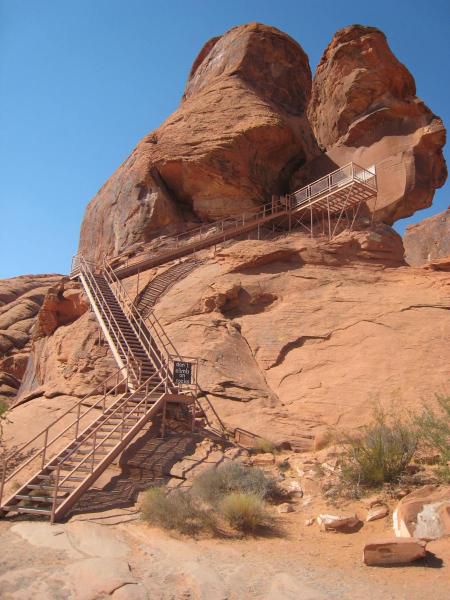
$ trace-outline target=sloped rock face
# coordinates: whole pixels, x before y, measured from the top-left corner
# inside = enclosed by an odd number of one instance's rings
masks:
[[[377,399],[390,406],[393,401],[404,413],[420,411],[424,400],[431,403],[448,374],[450,324],[448,299],[449,275],[405,266],[401,237],[387,225],[377,224],[366,231],[343,232],[329,244],[298,232],[272,241],[243,241],[225,244],[216,253],[207,249],[199,256],[204,262],[169,289],[155,306],[155,311],[180,353],[200,358],[200,386],[228,425],[243,427],[278,442],[289,441],[295,449],[308,449],[330,428],[356,428],[370,420],[373,403]],[[15,429],[27,418],[27,408],[48,419],[48,407],[57,401],[61,406],[86,393],[116,368],[106,345],[99,343],[98,326],[92,313],[86,312],[71,324],[59,326],[52,334],[36,339],[19,402],[29,401],[11,411]],[[130,294],[137,294],[137,277],[124,281]],[[147,284],[147,277],[139,278],[140,289]],[[10,438],[18,437],[11,429]]]
[[[30,338],[35,321],[48,289],[60,279],[60,275],[27,275],[0,281],[0,399],[11,400],[16,394],[25,371],[30,351]]]
[[[15,403],[15,406],[36,398],[79,397],[96,394],[95,386],[118,369],[106,344],[99,334],[99,327],[93,314],[87,311],[84,301],[71,302],[67,299],[61,299],[55,310],[53,294],[50,294],[39,314],[33,336],[31,353]],[[64,318],[65,323],[57,322],[58,316]],[[62,312],[58,307],[66,310],[69,305],[70,311]],[[75,306],[76,312],[71,312]],[[71,318],[66,318],[69,312]]]
[[[311,90],[311,75],[307,56],[296,41],[274,28],[254,23],[234,28],[222,36],[208,41],[194,62],[181,105],[158,129],[145,137],[89,204],[82,225],[79,250],[84,254],[96,259],[117,254],[157,235],[165,228],[165,233],[173,232],[193,219],[207,220],[254,210],[257,205],[270,199],[271,194],[285,192],[288,179],[294,169],[319,153],[305,113]]]
[[[168,291],[154,308],[181,353],[200,357],[200,385],[229,425],[243,427],[280,442],[287,440],[296,448],[310,448],[317,437],[329,428],[355,428],[370,420],[373,403],[378,399],[389,406],[393,401],[405,411],[419,411],[423,400],[432,402],[436,391],[448,371],[449,356],[445,340],[450,333],[448,297],[448,274],[412,270],[404,264],[401,238],[386,225],[378,225],[372,230],[341,234],[331,245],[318,242],[298,233],[277,241],[241,241],[225,247]],[[430,318],[434,324],[432,335],[429,328]]]
[[[338,31],[322,56],[314,77],[308,115],[317,140],[325,155],[297,172],[290,183],[293,189],[353,160],[364,167],[377,166],[378,199],[368,204],[376,219],[391,224],[397,220],[411,215],[417,210],[430,206],[435,189],[444,185],[447,175],[442,149],[445,142],[445,130],[442,122],[416,95],[414,79],[404,65],[399,62],[388,46],[385,35],[377,29],[355,25]]]
[[[413,266],[420,266],[437,259],[444,259],[450,256],[450,207],[445,211],[432,217],[425,219],[419,223],[407,226],[403,239],[405,250],[406,259],[408,263]]]

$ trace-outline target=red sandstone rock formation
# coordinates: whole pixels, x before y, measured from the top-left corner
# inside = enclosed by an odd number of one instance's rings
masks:
[[[331,426],[357,427],[371,416],[371,400],[381,394],[387,402],[400,399],[404,410],[416,410],[423,398],[432,400],[448,373],[447,274],[411,269],[404,264],[402,240],[386,223],[377,223],[370,229],[342,233],[330,243],[319,242],[297,231],[280,240],[227,243],[216,253],[203,251],[204,263],[171,288],[156,306],[156,312],[181,352],[201,358],[200,384],[229,425],[250,426],[256,433],[300,447],[309,446]],[[319,160],[309,160],[319,154],[304,115],[309,95],[309,67],[302,49],[286,35],[260,24],[235,28],[220,38],[209,41],[195,61],[180,108],[158,130],[146,137],[90,203],[83,224],[79,249],[97,259],[120,252],[162,233],[167,235],[193,217],[208,219],[249,209],[283,187],[294,165],[308,161],[299,178],[317,168],[353,159],[367,166],[377,161],[380,188],[377,218],[391,220],[416,209],[446,175],[441,154],[442,130],[432,114],[415,98],[412,78],[391,53],[382,34],[372,28],[351,27],[338,33],[319,66],[309,114],[319,140],[328,150]],[[34,399],[32,405],[46,407],[49,399],[61,399],[61,404],[86,393],[115,367],[106,346],[99,343],[98,326],[71,283],[51,291],[41,312],[19,402]],[[124,282],[133,298],[139,290],[137,277]],[[166,266],[140,275],[141,287]]]
[[[243,427],[280,442],[286,440],[297,448],[308,448],[330,427],[358,427],[371,418],[372,400],[401,402],[403,411],[418,411],[424,399],[432,402],[448,371],[447,339],[450,333],[445,300],[449,275],[412,269],[404,264],[402,240],[388,225],[376,224],[371,230],[341,233],[330,245],[298,232],[274,241],[247,240],[226,245],[215,252],[208,250],[202,252],[203,263],[167,291],[155,306],[156,313],[181,353],[200,358],[200,385],[229,425]],[[54,397],[66,403],[66,397],[84,394],[115,368],[106,346],[98,344],[98,327],[92,314],[88,311],[71,324],[59,326],[53,334],[35,340],[21,401],[33,398],[32,405],[44,407]],[[124,281],[133,298],[137,292],[137,281],[136,277]],[[139,279],[140,290],[159,271],[154,270]],[[430,318],[434,325],[432,334],[429,327]]]
[[[450,258],[450,206],[446,211],[429,218],[425,219],[419,223],[408,226],[403,237],[403,241],[405,248],[405,254],[408,264],[415,266],[420,266],[437,259],[443,259]]]
[[[117,254],[157,235],[164,227],[167,233],[194,216],[206,220],[253,210],[256,204],[270,200],[271,194],[283,192],[293,169],[319,153],[305,114],[311,87],[311,74],[307,56],[297,42],[275,28],[253,23],[235,28],[206,44],[193,64],[181,105],[157,130],[147,135],[101,189],[88,206],[81,229],[80,252],[98,259]]]
[[[34,398],[42,396],[49,398],[60,396],[74,396],[79,397],[87,394],[102,380],[116,369],[115,364],[99,333],[98,325],[93,314],[88,312],[88,304],[79,283],[63,279],[54,286],[49,288],[37,317],[32,333],[30,358],[27,363],[15,404],[20,404]]]
[[[379,193],[377,200],[368,204],[378,220],[391,224],[397,220],[411,215],[417,210],[430,206],[435,189],[444,185],[447,174],[442,148],[445,142],[445,130],[442,122],[416,95],[414,79],[405,66],[399,62],[390,49],[384,34],[376,28],[354,25],[338,31],[324,52],[314,77],[308,115],[317,140],[326,155],[302,168],[292,179],[291,186],[297,188],[309,181],[351,161],[366,167],[376,164]]]
[[[30,337],[35,320],[48,289],[60,279],[60,275],[27,275],[0,281],[0,399],[11,399],[16,395],[26,367],[30,350]]]

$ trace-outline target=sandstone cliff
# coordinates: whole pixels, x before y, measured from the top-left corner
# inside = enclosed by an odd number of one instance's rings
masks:
[[[351,159],[367,167],[376,163],[380,193],[376,204],[369,205],[376,218],[372,227],[357,222],[356,231],[342,233],[330,243],[313,239],[298,231],[261,241],[234,241],[200,253],[201,263],[162,296],[154,308],[182,354],[199,356],[202,392],[214,401],[225,421],[304,449],[331,427],[360,427],[370,413],[372,400],[398,404],[402,410],[416,410],[448,382],[449,275],[406,266],[401,238],[387,224],[429,204],[435,189],[445,181],[446,171],[442,155],[445,131],[439,119],[416,97],[413,77],[391,52],[383,34],[374,28],[353,26],[337,32],[317,68],[310,101],[311,80],[307,56],[296,42],[274,28],[253,24],[235,28],[207,43],[194,62],[180,107],[159,129],[145,137],[88,206],[81,230],[80,251],[97,260],[137,248],[143,242],[187,228],[194,222],[251,210],[274,194],[302,184]],[[87,393],[116,367],[77,285],[63,281],[49,291],[33,333],[32,350],[23,379],[17,406],[12,413],[13,429],[33,414],[41,425],[70,402]],[[150,280],[172,266],[168,264],[124,281],[134,298]]]
[[[258,24],[250,24],[232,29],[221,37],[210,40],[203,48],[194,62],[179,109],[156,130],[145,137],[89,204],[82,224],[79,250],[88,256],[97,259],[118,254],[138,242],[147,241],[164,231],[169,234],[194,219],[208,220],[253,210],[256,204],[270,200],[271,194],[280,193],[285,189],[292,170],[319,153],[306,116],[306,111],[311,89],[311,74],[307,56],[298,43],[277,29]]]
[[[450,207],[446,211],[424,220],[416,224],[408,226],[403,237],[407,262],[413,266],[419,266],[435,260],[448,258],[450,263]]]
[[[404,65],[400,63],[389,48],[385,35],[376,28],[353,25],[337,32],[323,54],[314,76],[311,99],[308,109],[308,115],[317,140],[325,155],[302,168],[292,179],[291,186],[295,188],[351,161],[366,167],[376,165],[379,197],[369,203],[370,210],[375,213],[376,219],[390,224],[431,205],[435,189],[443,185],[448,174],[442,152],[445,141],[445,130],[442,122],[417,96],[413,77]]]
[[[9,400],[15,397],[20,386],[21,381],[25,371],[30,351],[30,337],[35,320],[48,289],[61,278],[57,275],[31,275],[0,280],[0,399]]]
[[[200,385],[228,424],[247,428],[278,441],[288,441],[296,448],[310,448],[329,428],[358,427],[368,419],[375,401],[413,411],[420,409],[423,401],[433,401],[435,391],[441,391],[448,377],[449,298],[450,284],[448,274],[413,269],[404,263],[401,237],[388,226],[379,224],[365,231],[343,232],[330,245],[298,232],[270,240],[229,242],[216,252],[205,250],[200,256],[202,262],[161,297],[154,309],[181,353],[200,357]],[[99,343],[98,329],[93,315],[84,312],[74,323],[59,326],[52,335],[35,340],[30,368],[36,381],[27,390],[23,389],[22,401],[35,399],[12,412],[16,423],[28,418],[30,409],[42,419],[48,417],[45,406],[67,407],[70,397],[84,394],[114,368],[107,347]],[[151,279],[172,265],[166,265],[140,278],[139,291]],[[130,278],[125,283],[130,293],[136,296],[137,278]]]

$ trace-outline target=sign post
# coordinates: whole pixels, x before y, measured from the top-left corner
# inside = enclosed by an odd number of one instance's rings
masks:
[[[174,365],[173,374],[174,383],[179,384],[192,384],[192,363],[183,361],[174,361]]]

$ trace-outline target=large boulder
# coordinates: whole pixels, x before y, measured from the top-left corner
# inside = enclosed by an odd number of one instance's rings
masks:
[[[351,161],[366,167],[376,165],[379,196],[368,204],[376,219],[391,224],[397,220],[411,215],[417,210],[430,206],[435,190],[444,184],[447,174],[442,148],[445,142],[445,131],[442,121],[417,97],[414,79],[405,66],[394,56],[383,33],[376,28],[353,25],[337,32],[321,58],[314,77],[308,115],[317,140],[325,154],[298,171],[292,179],[291,186],[293,190],[328,172]]]
[[[271,194],[284,192],[292,171],[319,153],[305,113],[311,91],[311,73],[307,57],[300,45],[287,35],[272,27],[253,23],[232,29],[223,35],[207,42],[194,62],[180,107],[158,129],[146,136],[105,184],[87,207],[81,230],[79,250],[91,258],[100,259],[105,255],[112,256],[155,237],[162,231],[169,233],[186,226],[186,221],[194,219],[208,220],[252,210],[259,204],[270,199]]]
[[[450,535],[450,486],[440,486],[427,485],[407,495],[399,502],[393,515],[394,530],[396,535],[400,537],[414,537],[431,539]]]
[[[450,256],[450,207],[443,212],[426,219],[416,224],[409,225],[406,229],[403,239],[405,250],[405,256],[408,263],[412,266],[420,266],[437,259],[444,259]]]

